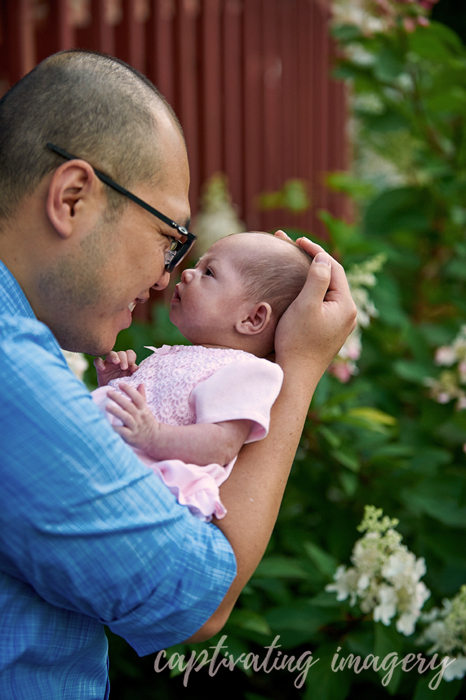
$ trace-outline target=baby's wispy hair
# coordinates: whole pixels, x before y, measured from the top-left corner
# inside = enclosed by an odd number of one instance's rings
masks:
[[[272,311],[275,321],[279,319],[301,291],[307,278],[312,259],[306,252],[293,242],[281,239],[264,232],[252,232],[252,233],[266,236],[278,242],[276,247],[265,245],[259,256],[244,259],[237,263],[238,270],[243,279],[245,296],[254,303],[267,302],[271,305]]]

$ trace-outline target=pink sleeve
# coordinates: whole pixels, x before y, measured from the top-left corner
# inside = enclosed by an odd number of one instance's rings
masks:
[[[267,435],[270,421],[270,410],[280,391],[283,379],[283,372],[279,366],[267,360],[250,356],[222,367],[208,378],[195,386],[190,395],[190,402],[196,413],[196,423],[217,423],[225,421],[247,419],[252,421],[251,430],[246,443],[262,439]]]

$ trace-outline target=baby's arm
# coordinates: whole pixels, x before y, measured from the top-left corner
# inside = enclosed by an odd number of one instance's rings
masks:
[[[107,386],[109,382],[114,379],[131,376],[138,368],[136,361],[136,353],[132,350],[118,352],[112,351],[104,359],[97,357],[94,361],[94,365],[97,373],[98,387]]]
[[[222,465],[226,465],[236,456],[249,435],[251,420],[234,420],[215,423],[202,423],[182,426],[170,425],[158,422],[151,412],[146,402],[144,384],[135,389],[128,385],[120,384],[119,388],[126,393],[127,397],[115,391],[110,391],[108,397],[113,400],[106,407],[107,411],[120,420],[123,425],[114,425],[114,430],[130,445],[143,451],[154,460],[178,459],[184,462],[203,466],[214,463]]]

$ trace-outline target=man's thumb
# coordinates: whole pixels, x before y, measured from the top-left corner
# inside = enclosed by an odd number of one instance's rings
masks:
[[[308,282],[312,281],[317,285],[328,285],[331,277],[331,258],[326,252],[319,252],[314,258],[310,268]]]

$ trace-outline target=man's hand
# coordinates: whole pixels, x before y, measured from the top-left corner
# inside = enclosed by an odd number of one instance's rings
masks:
[[[343,267],[318,245],[305,238],[300,238],[296,243],[313,258],[307,280],[301,292],[284,314],[278,324],[275,337],[275,347],[277,362],[283,367],[299,363],[312,365],[323,373],[342,346],[350,332],[354,329],[356,322],[356,308],[351,296],[349,287]],[[285,238],[286,234],[277,231],[279,237]]]
[[[106,386],[111,380],[124,377],[130,377],[138,369],[136,353],[132,350],[118,352],[112,351],[106,356],[105,360],[99,357],[94,360],[94,365],[97,371],[98,387]]]
[[[111,424],[113,428],[124,440],[128,444],[150,454],[152,446],[157,444],[157,436],[159,424],[147,405],[144,385],[140,384],[137,389],[123,383],[119,385],[119,389],[125,393],[126,397],[119,392],[112,390],[108,391],[108,398],[112,400],[106,406],[107,411],[121,421],[122,425]]]

